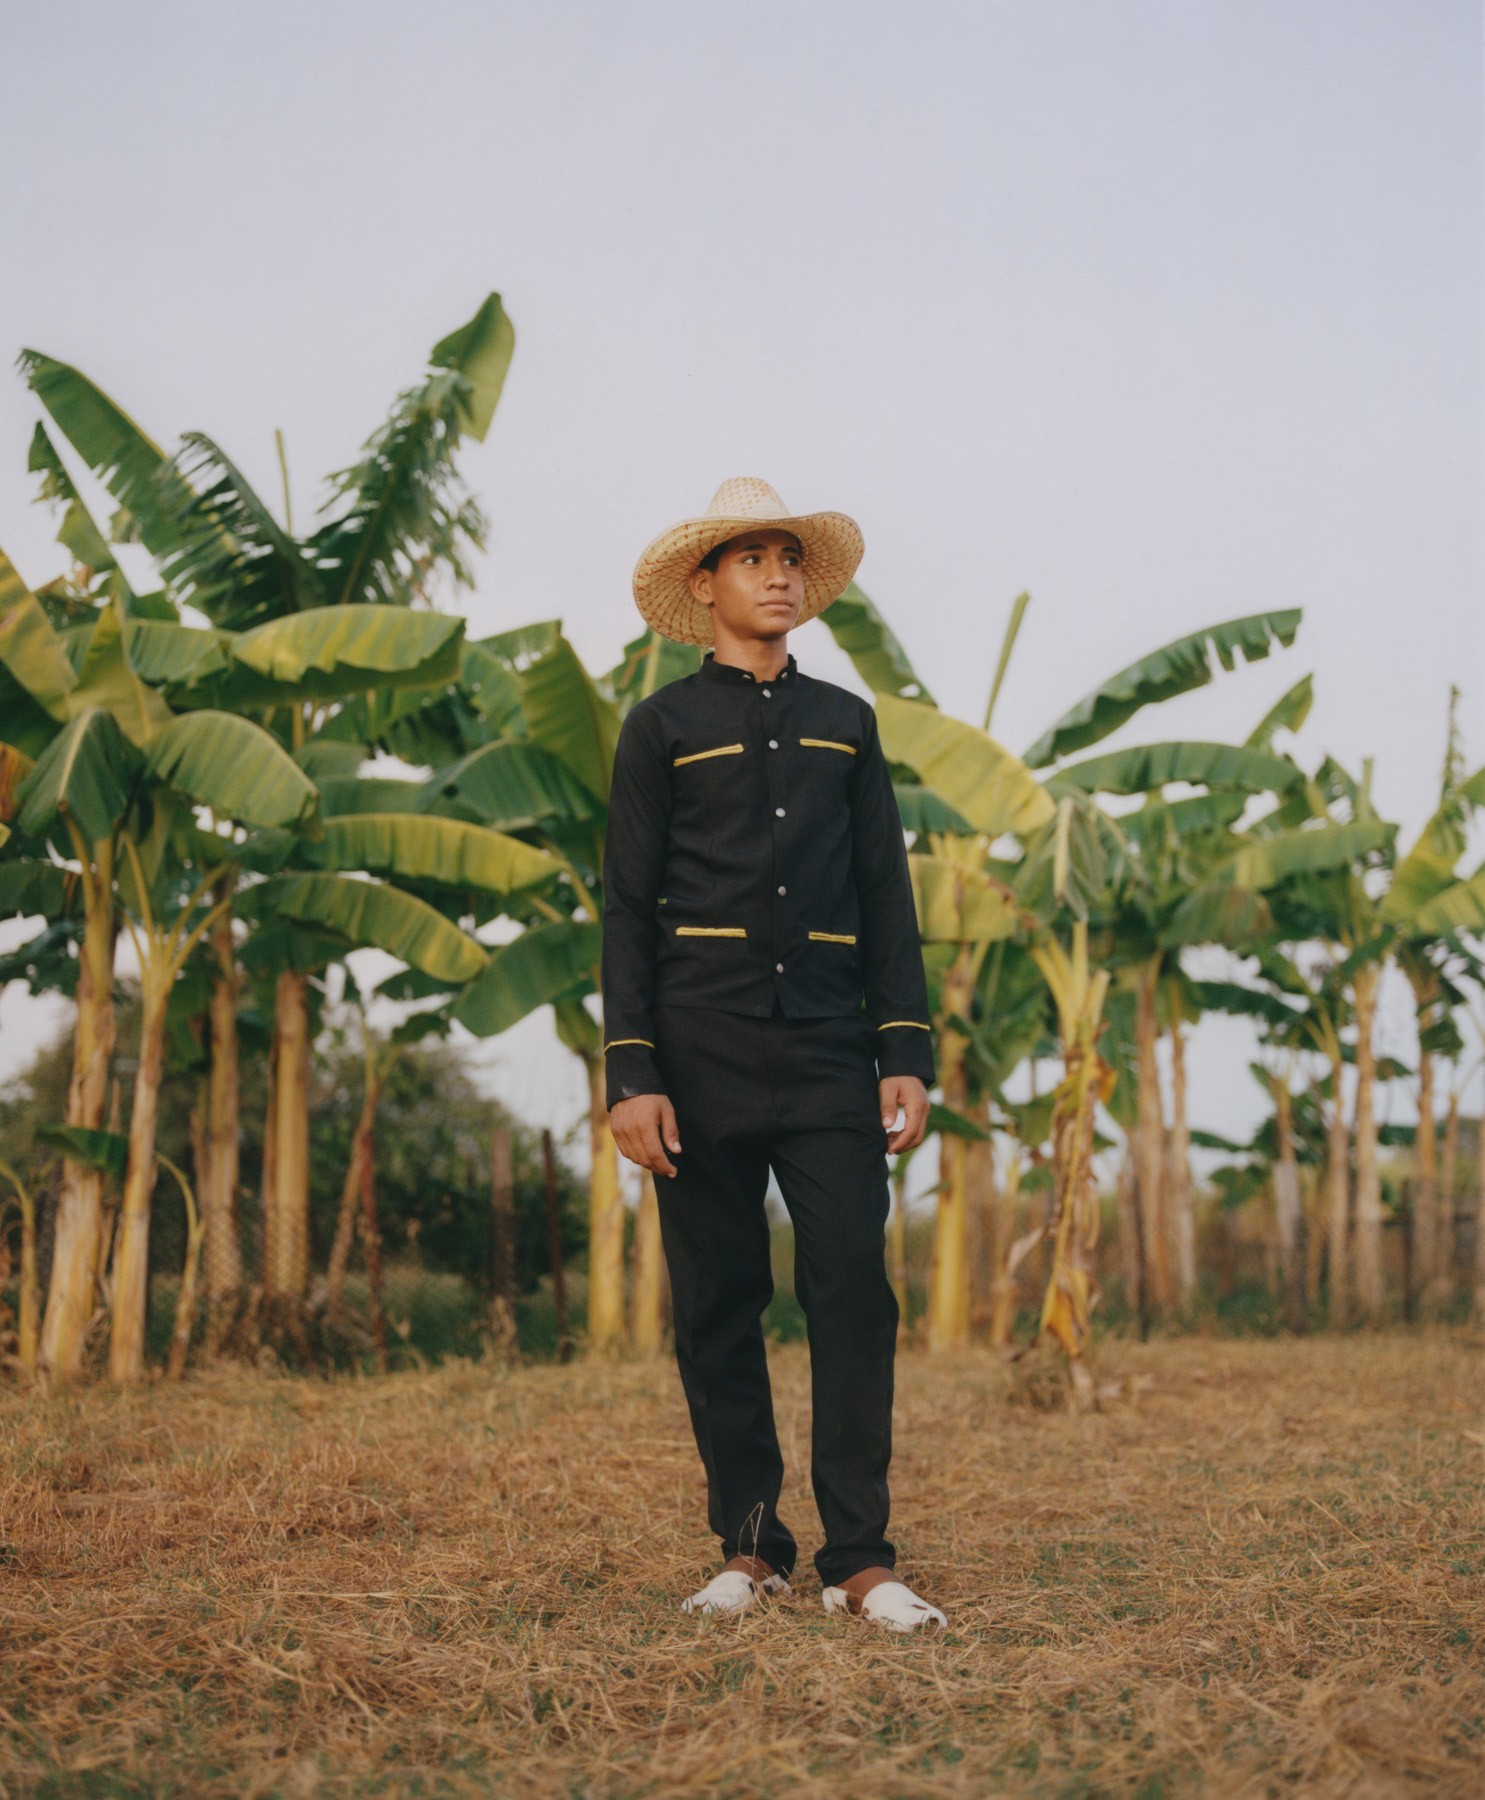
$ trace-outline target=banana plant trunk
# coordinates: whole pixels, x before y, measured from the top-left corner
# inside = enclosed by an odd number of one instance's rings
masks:
[[[1171,1232],[1171,1249],[1178,1295],[1183,1305],[1191,1303],[1196,1285],[1196,1238],[1191,1175],[1191,1151],[1187,1102],[1186,1033],[1178,1012],[1170,1027],[1172,1082],[1172,1123],[1165,1170],[1167,1209]]]
[[[590,1082],[590,1138],[592,1169],[590,1187],[589,1234],[588,1341],[591,1350],[607,1354],[620,1350],[624,1336],[624,1270],[623,1237],[624,1210],[619,1181],[617,1152],[605,1102],[605,1059],[600,1052],[587,1058]]]
[[[1173,1297],[1170,1255],[1170,1237],[1162,1178],[1165,1153],[1163,1108],[1158,1060],[1157,996],[1162,958],[1158,953],[1140,968],[1136,991],[1137,1117],[1135,1132],[1135,1164],[1144,1266],[1144,1288],[1152,1310],[1168,1309]]]
[[[187,1244],[166,1371],[166,1380],[178,1381],[184,1372],[194,1320],[204,1237],[204,1224],[189,1185],[182,1179],[180,1183],[187,1221]]]
[[[361,1201],[365,1167],[374,1154],[374,1125],[381,1088],[381,1081],[374,1057],[368,1054],[362,1106],[355,1126],[337,1214],[337,1223],[327,1268],[327,1316],[332,1321],[339,1321],[351,1247]]]
[[[1354,1238],[1355,1294],[1359,1309],[1371,1319],[1380,1316],[1384,1300],[1382,1257],[1382,1214],[1375,1101],[1376,1064],[1374,1034],[1379,972],[1374,963],[1358,970],[1353,980],[1353,1003],[1357,1029],[1355,1110],[1353,1127],[1356,1178]]]
[[[900,1157],[891,1174],[891,1207],[888,1226],[888,1250],[890,1279],[899,1310],[899,1341],[904,1340],[908,1326],[908,1297],[905,1206],[906,1168]]]
[[[1412,1211],[1413,1215],[1412,1250],[1415,1288],[1425,1311],[1434,1311],[1438,1302],[1439,1220],[1436,1129],[1434,1121],[1434,1064],[1431,1052],[1420,1046],[1418,1065],[1418,1120],[1414,1138]]]
[[[1127,1138],[1116,1179],[1116,1199],[1119,1230],[1119,1252],[1126,1310],[1139,1322],[1141,1339],[1147,1335],[1147,1309],[1144,1290],[1145,1277],[1141,1226],[1138,1208],[1138,1184],[1132,1138]]]
[[[214,1354],[232,1326],[243,1288],[243,1268],[237,1216],[237,1199],[240,1170],[240,1067],[237,1017],[239,981],[230,913],[225,913],[212,928],[211,938],[216,964],[209,1009],[210,1071],[208,1081],[205,1133],[205,1167],[198,1179],[207,1306],[208,1354]],[[229,873],[216,884],[215,897],[219,903],[231,897],[234,877]]]
[[[1475,1148],[1476,1182],[1474,1221],[1475,1228],[1475,1253],[1473,1311],[1476,1322],[1485,1322],[1485,1108],[1482,1108],[1481,1118],[1477,1127]]]
[[[104,1173],[70,1158],[64,1160],[47,1300],[39,1345],[39,1367],[54,1379],[67,1380],[80,1374],[88,1325],[93,1316],[100,1263]],[[66,1114],[67,1125],[94,1131],[103,1125],[115,1031],[113,979],[117,922],[114,906],[112,845],[98,845],[92,868],[84,874],[85,923],[76,994],[77,1015]]]
[[[1350,1307],[1350,1145],[1343,1094],[1343,1059],[1338,1041],[1329,1053],[1331,1084],[1331,1108],[1328,1122],[1325,1179],[1325,1210],[1328,1238],[1328,1318],[1333,1330],[1346,1325]]]
[[[637,1355],[655,1357],[663,1349],[665,1320],[665,1266],[653,1172],[641,1170],[640,1197],[636,1217],[634,1245],[633,1317],[632,1344]]]
[[[264,1286],[272,1311],[296,1314],[308,1283],[308,1215],[309,1193],[308,1101],[309,1067],[308,975],[284,970],[276,980],[274,1030],[270,1056],[268,1121],[265,1133],[263,1214],[264,1218]]]
[[[1290,1330],[1299,1333],[1305,1329],[1304,1261],[1302,1251],[1302,1203],[1293,1132],[1292,1097],[1287,1081],[1275,1074],[1270,1081],[1275,1104],[1275,1121],[1278,1152],[1272,1173],[1282,1310]]]
[[[1013,1136],[1008,1143],[1008,1156],[998,1210],[989,1340],[992,1346],[1003,1349],[1011,1344],[1016,1308],[1016,1276],[1010,1265],[1011,1252],[1017,1233],[1017,1217],[1022,1171],[1022,1146]]]
[[[139,1056],[130,1121],[127,1165],[113,1261],[113,1310],[108,1369],[110,1380],[121,1385],[143,1378],[148,1296],[148,1269],[151,1204],[157,1174],[156,1145],[160,1083],[163,1066],[165,1019],[171,981],[148,961],[142,972],[142,1014]]]
[[[1458,1164],[1459,1124],[1459,1097],[1457,1091],[1451,1088],[1447,1104],[1438,1190],[1438,1235],[1434,1311],[1445,1312],[1450,1307],[1454,1292],[1454,1266],[1456,1247],[1456,1188]]]
[[[0,1161],[0,1173],[14,1190],[19,1205],[21,1222],[21,1245],[17,1325],[17,1359],[26,1374],[35,1374],[38,1352],[39,1318],[39,1295],[38,1291],[36,1213],[34,1198],[15,1170],[7,1163]],[[10,1274],[9,1246],[4,1235],[0,1233],[0,1287],[8,1285]]]
[[[955,1132],[940,1133],[940,1182],[936,1213],[927,1319],[927,1343],[932,1350],[958,1347],[968,1342],[970,1313],[970,1280],[968,1258],[969,1165],[966,1140]],[[947,1025],[939,1034],[939,1065],[944,1107],[961,1115],[965,1112],[967,1096],[964,1037]],[[972,946],[962,945],[943,981],[942,1008],[945,1015],[969,1016],[972,991]]]
[[[971,1334],[977,1337],[987,1334],[992,1314],[996,1262],[997,1226],[1000,1209],[996,1196],[993,1143],[988,1135],[982,1139],[970,1139],[966,1146],[970,1293],[969,1320]],[[973,1108],[974,1121],[989,1132],[989,1097]]]
[[[1092,1149],[1096,1103],[1111,1091],[1112,1071],[1099,1055],[1097,1047],[1109,972],[1089,972],[1086,923],[1075,924],[1070,955],[1054,940],[1031,951],[1056,1001],[1064,1071],[1055,1094],[1052,1125],[1053,1201],[1047,1232],[1052,1244],[1052,1265],[1040,1318],[1039,1334],[1054,1337],[1069,1359],[1076,1403],[1087,1406],[1094,1400],[1093,1385],[1086,1359],[1090,1347],[1093,1294],[1093,1253],[1098,1239],[1099,1209],[1092,1174]]]

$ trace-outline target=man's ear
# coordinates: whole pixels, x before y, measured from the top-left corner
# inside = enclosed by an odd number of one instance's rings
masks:
[[[712,584],[712,571],[698,567],[687,576],[688,585],[693,596],[700,603],[710,606],[712,602],[711,588]]]

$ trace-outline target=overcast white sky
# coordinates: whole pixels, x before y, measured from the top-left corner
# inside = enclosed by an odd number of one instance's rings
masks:
[[[1009,600],[1024,587],[1034,598],[995,728],[1016,750],[1113,669],[1202,622],[1298,604],[1307,616],[1296,650],[1161,711],[1159,735],[1238,736],[1304,671],[1318,677],[1304,755],[1375,756],[1378,801],[1410,830],[1431,810],[1449,683],[1460,684],[1472,761],[1485,761],[1481,8],[1462,0],[1124,0],[711,3],[176,4],[9,0],[0,354],[31,345],[81,365],[167,445],[188,427],[216,436],[266,494],[278,493],[272,430],[286,431],[299,521],[441,336],[498,288],[517,326],[517,357],[489,440],[465,461],[494,525],[469,611],[473,633],[554,614],[598,667],[638,628],[627,581],[639,548],[731,474],[762,474],[795,506],[849,510],[867,536],[861,580],[896,626],[941,705],[979,720]],[[0,542],[34,582],[60,566],[23,460],[35,409],[14,376],[0,394]],[[567,1123],[582,1084],[540,1020],[481,1050],[495,1088],[529,1116]],[[1192,1083],[1199,1122],[1235,1130],[1253,1115],[1240,1039],[1214,1026],[1199,1038]],[[13,1075],[53,1015],[12,988],[0,1001],[0,1076]],[[859,687],[818,621],[790,640],[804,667]]]

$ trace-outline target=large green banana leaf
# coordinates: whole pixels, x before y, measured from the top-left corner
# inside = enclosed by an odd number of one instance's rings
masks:
[[[509,943],[492,951],[485,971],[467,988],[453,1009],[453,1017],[477,1036],[486,1037],[505,1031],[542,1005],[552,1003],[578,991],[591,991],[601,952],[601,927],[591,922],[556,922],[527,929]]]
[[[1060,757],[1102,740],[1140,709],[1208,684],[1213,678],[1213,656],[1224,670],[1232,671],[1239,653],[1248,663],[1268,657],[1274,645],[1288,646],[1293,642],[1303,615],[1298,608],[1243,617],[1205,629],[1170,643],[1115,675],[1062,716],[1027,752],[1025,760],[1031,768],[1043,767]]]
[[[77,685],[77,676],[62,640],[35,596],[25,590],[0,617],[0,665],[40,710],[57,723],[67,718],[69,697]],[[0,730],[7,741],[12,741],[8,718],[0,722]],[[13,569],[0,551],[0,576]]]
[[[1408,922],[1412,930],[1424,935],[1443,935],[1460,932],[1479,933],[1485,930],[1485,867],[1469,878],[1454,883],[1432,897],[1414,912]]]
[[[0,744],[25,755],[28,760],[40,755],[56,733],[57,724],[16,681],[4,664],[0,662]]]
[[[0,860],[0,917],[39,915],[49,919],[58,917],[68,908],[78,879],[60,864],[31,859]]]
[[[167,503],[168,461],[164,453],[131,419],[78,370],[35,351],[23,351],[20,362],[27,381],[78,454],[131,516],[141,541],[156,558],[164,557],[179,544],[179,533]]]
[[[1239,983],[1213,980],[1192,983],[1201,1013],[1218,1012],[1257,1019],[1281,1032],[1288,1032],[1304,1015],[1305,1008],[1291,1005],[1270,990],[1253,988]]]
[[[92,629],[74,689],[68,694],[67,707],[72,716],[96,706],[110,712],[129,741],[143,749],[169,723],[172,713],[163,697],[138,676],[130,662],[125,637],[127,626],[121,604],[116,598],[102,608]]]
[[[513,336],[495,295],[490,297],[472,320],[436,345],[425,380],[398,397],[387,420],[364,445],[360,460],[332,478],[343,503],[309,541],[309,553],[324,579],[326,597],[334,602],[409,605],[422,595],[428,568],[436,564],[466,586],[472,578],[460,555],[463,543],[481,545],[485,527],[483,516],[458,479],[454,461],[462,438],[487,428],[510,358]]]
[[[854,581],[819,615],[840,647],[847,653],[856,669],[875,695],[888,694],[935,704],[900,643],[872,601]]]
[[[556,757],[596,797],[606,802],[611,782],[613,758],[622,720],[616,707],[601,694],[568,641],[562,637],[553,649],[522,673],[523,710],[530,740]]]
[[[521,715],[521,689],[517,675],[507,664],[480,643],[467,641],[462,646],[458,681],[459,691],[495,737],[524,731]]]
[[[989,942],[1013,936],[1021,916],[1015,897],[1007,887],[978,868],[927,855],[912,854],[907,858],[921,938],[925,942]]]
[[[485,745],[429,779],[424,788],[424,807],[470,817],[497,830],[512,831],[528,829],[555,819],[579,824],[599,815],[599,804],[555,756],[535,744],[517,740]]]
[[[189,691],[227,673],[231,666],[229,634],[216,627],[197,628],[175,622],[135,618],[126,621],[126,642],[129,661],[138,676],[151,685],[168,689],[173,701],[192,698]]]
[[[56,538],[77,563],[95,572],[114,570],[117,566],[113,553],[81,498],[43,425],[38,421],[33,434],[28,459],[28,471],[42,475],[40,500],[56,504],[64,510]]]
[[[417,781],[385,777],[336,775],[319,779],[321,813],[326,818],[371,813],[417,813],[422,811],[425,785]]]
[[[242,631],[273,618],[322,605],[326,597],[319,569],[282,527],[226,454],[203,433],[187,433],[171,472],[166,494],[180,541],[162,561],[162,569],[179,599],[225,627]]]
[[[982,731],[922,703],[884,694],[875,702],[881,740],[887,760],[910,767],[923,783],[955,808],[974,829],[996,837],[1005,832],[1027,833],[1048,822],[1056,809],[1051,797],[1022,761]]]
[[[1285,693],[1265,715],[1246,740],[1248,749],[1271,750],[1273,736],[1280,730],[1298,731],[1308,716],[1313,702],[1313,675],[1306,675]]]
[[[471,642],[481,653],[515,674],[557,648],[562,640],[561,621],[554,619],[535,621]]]
[[[1236,824],[1249,803],[1246,792],[1213,791],[1168,802],[1156,794],[1142,808],[1120,815],[1119,826],[1127,838],[1138,845],[1153,850],[1164,834],[1175,840],[1226,830]]]
[[[108,837],[126,811],[141,760],[112,715],[99,707],[89,707],[70,720],[46,748],[17,792],[19,826],[29,836],[40,836],[62,810],[72,819],[86,841],[95,843]]]
[[[30,590],[4,552],[0,549],[0,619],[4,618],[13,607],[20,604],[30,597]]]
[[[1457,882],[1456,867],[1467,846],[1466,828],[1471,811],[1485,799],[1485,768],[1447,792],[1443,803],[1423,829],[1413,847],[1398,864],[1382,903],[1382,916],[1387,922],[1406,926]]]
[[[514,330],[498,293],[489,294],[471,320],[441,340],[429,355],[432,367],[454,371],[465,383],[462,400],[465,431],[478,441],[484,441],[501,395],[514,350]]]
[[[123,1183],[127,1167],[129,1140],[127,1135],[102,1129],[72,1126],[55,1122],[37,1126],[37,1137],[62,1149],[71,1157],[100,1171],[116,1184]]]
[[[698,647],[677,642],[648,627],[625,645],[623,659],[607,676],[608,685],[622,708],[627,709],[662,686],[695,672],[700,665],[701,653]]]
[[[1263,894],[1229,880],[1215,880],[1198,885],[1178,904],[1159,940],[1163,946],[1173,948],[1188,945],[1218,944],[1233,947],[1254,945],[1274,930],[1272,912]]]
[[[432,612],[359,604],[321,607],[279,618],[230,638],[227,646],[234,666],[227,678],[225,698],[238,705],[268,704],[290,699],[338,697],[367,689],[422,688],[448,682],[457,677],[464,620]]]
[[[905,830],[916,835],[929,832],[945,832],[958,835],[972,835],[973,829],[965,818],[937,794],[925,786],[895,783],[893,792]]]
[[[1263,750],[1214,743],[1174,742],[1134,747],[1097,756],[1059,769],[1054,781],[1083,791],[1129,795],[1150,792],[1173,782],[1251,793],[1280,792],[1302,781],[1304,773],[1291,761]]]
[[[177,715],[151,740],[145,756],[153,778],[213,810],[219,817],[252,827],[288,827],[310,816],[318,802],[318,789],[273,736],[252,721],[233,714],[204,710]]]
[[[1246,840],[1221,872],[1235,885],[1261,892],[1287,879],[1346,868],[1363,858],[1389,846],[1396,827],[1378,819],[1363,819],[1311,829],[1298,829]]]
[[[379,948],[439,980],[463,984],[479,974],[488,961],[485,948],[425,901],[387,884],[333,873],[310,873],[276,878],[243,891],[236,906],[242,916],[269,921],[286,918],[326,927],[354,945]]]
[[[456,889],[475,889],[500,896],[531,888],[555,877],[562,866],[548,854],[518,839],[479,825],[429,814],[385,813],[338,816],[325,820],[323,836],[314,848],[314,858],[328,867],[346,870],[360,869]]]

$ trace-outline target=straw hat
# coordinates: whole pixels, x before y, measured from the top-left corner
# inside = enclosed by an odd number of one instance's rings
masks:
[[[723,481],[703,515],[683,521],[655,539],[642,554],[634,571],[633,592],[638,607],[649,626],[674,641],[704,645],[714,644],[711,609],[695,599],[686,579],[714,547],[752,528],[782,529],[796,534],[803,548],[804,602],[799,623],[815,616],[845,591],[865,551],[862,534],[854,520],[838,512],[791,515],[777,492],[763,480],[744,477]]]

